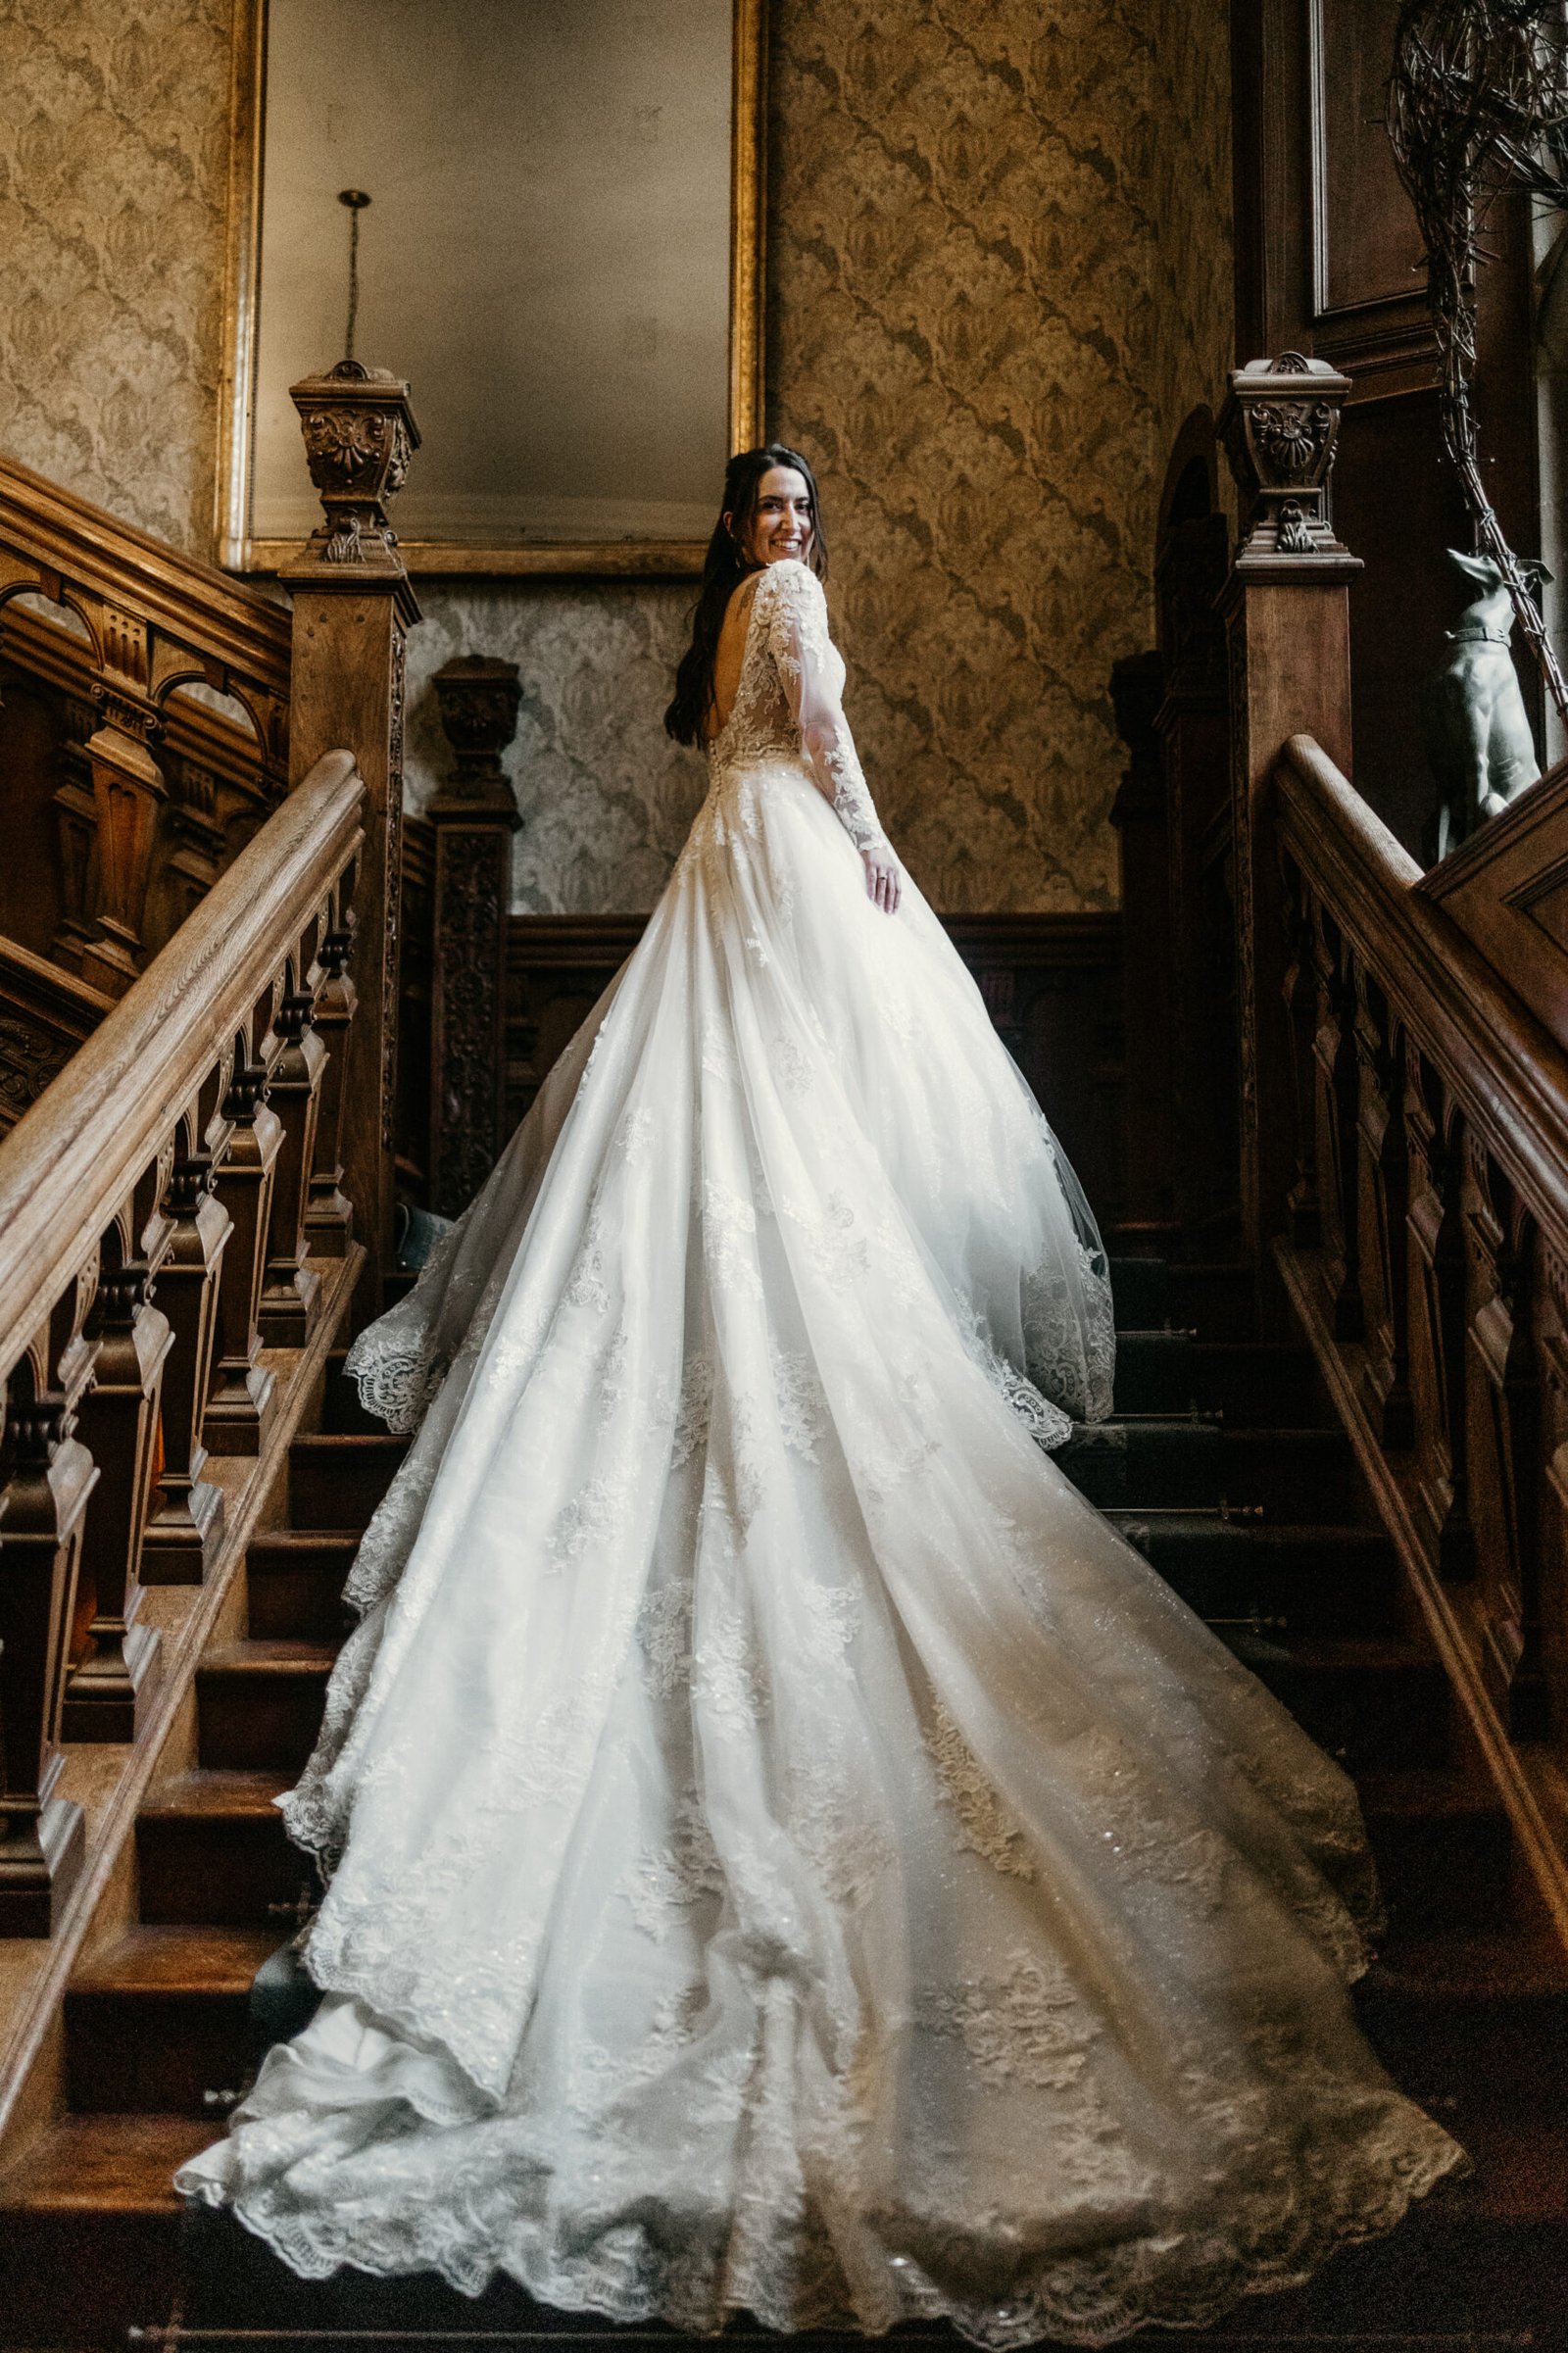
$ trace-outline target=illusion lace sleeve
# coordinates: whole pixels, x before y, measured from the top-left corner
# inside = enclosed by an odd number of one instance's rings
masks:
[[[787,560],[767,567],[757,593],[761,622],[806,751],[820,788],[858,850],[894,854],[878,818],[842,707],[823,593],[818,579],[803,562]]]

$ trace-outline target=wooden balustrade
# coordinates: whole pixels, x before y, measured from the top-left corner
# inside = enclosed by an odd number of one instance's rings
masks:
[[[5,741],[16,873],[0,925],[28,949],[63,960],[92,987],[118,999],[277,802],[287,783],[291,624],[285,609],[209,566],[193,563],[17,464],[0,458],[0,587],[8,695],[22,682],[34,724]],[[210,688],[241,706],[243,723],[176,690]],[[60,611],[57,619],[15,602],[27,591]],[[16,808],[29,794],[39,807]]]
[[[1312,739],[1294,738],[1274,773],[1287,969],[1284,1025],[1259,1031],[1294,1067],[1295,1130],[1287,1139],[1293,1181],[1264,1217],[1291,1299],[1312,1342],[1408,1576],[1557,1918],[1568,1925],[1568,1054],[1443,907],[1441,883],[1427,878]]]
[[[268,1411],[269,1373],[257,1363],[256,1332],[272,1285],[291,1346],[308,1325],[305,1228],[318,1177],[349,1247],[336,1159],[322,1168],[317,1109],[327,1050],[312,1029],[318,1000],[329,1003],[341,1055],[355,1003],[345,970],[355,880],[364,863],[363,785],[349,754],[321,760],[74,1058],[68,1075],[27,1112],[0,1149],[0,1935],[44,1936],[57,1921],[83,1860],[82,1810],[59,1791],[63,1740],[131,1739],[157,1671],[157,1642],[137,1614],[144,1582],[199,1581],[214,1556],[223,1498],[202,1473],[218,1427],[226,1451],[254,1451]]]

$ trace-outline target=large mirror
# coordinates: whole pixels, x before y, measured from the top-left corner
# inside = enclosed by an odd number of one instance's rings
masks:
[[[408,377],[424,441],[397,506],[398,532],[411,571],[428,573],[687,573],[699,570],[725,457],[760,437],[762,0],[237,0],[221,498],[222,560],[235,570],[275,570],[318,521],[288,385],[349,355]]]

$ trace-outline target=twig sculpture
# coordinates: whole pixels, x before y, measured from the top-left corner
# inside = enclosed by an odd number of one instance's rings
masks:
[[[1568,211],[1568,9],[1562,0],[1406,0],[1399,17],[1388,99],[1388,129],[1401,179],[1412,201],[1424,242],[1430,306],[1440,354],[1444,441],[1475,518],[1478,543],[1495,564],[1559,712],[1568,725],[1568,692],[1527,573],[1504,535],[1482,479],[1471,389],[1476,360],[1475,278],[1490,212],[1505,190],[1517,187],[1559,210]]]

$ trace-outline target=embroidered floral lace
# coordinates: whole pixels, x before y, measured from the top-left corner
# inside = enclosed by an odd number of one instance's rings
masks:
[[[362,1615],[333,1675],[320,1741],[283,1812],[328,1875],[307,1960],[329,1998],[305,2034],[272,2053],[226,2138],[181,2171],[186,2193],[226,2203],[301,2273],[437,2271],[470,2293],[503,2270],[549,2302],[709,2331],[739,2306],[779,2329],[948,2317],[981,2344],[1104,2343],[1147,2321],[1205,2321],[1245,2291],[1299,2280],[1338,2243],[1388,2228],[1459,2153],[1380,2073],[1347,2002],[1378,1903],[1351,1785],[1058,1472],[1047,1449],[1110,1405],[1114,1339],[1105,1265],[1091,1214],[956,953],[910,879],[893,918],[867,901],[858,849],[875,823],[845,732],[832,758],[802,733],[842,685],[812,576],[786,563],[759,581],[736,708],[710,754],[710,793],[645,938],[559,1063],[494,1174],[407,1299],[358,1338],[349,1360],[368,1403],[415,1442],[357,1556],[348,1594]]]

